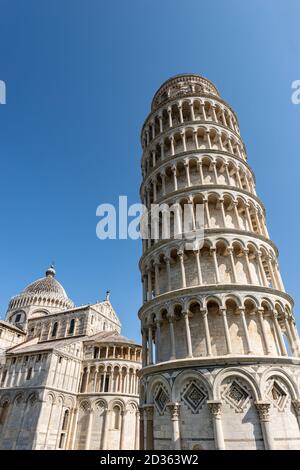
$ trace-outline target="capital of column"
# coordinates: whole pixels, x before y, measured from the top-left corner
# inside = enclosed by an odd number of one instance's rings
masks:
[[[143,409],[146,415],[146,419],[149,421],[152,421],[153,419],[154,409],[154,405],[148,404],[150,405],[144,405]]]
[[[171,419],[179,419],[180,405],[179,403],[175,402],[171,402],[166,405],[169,410],[171,417]]]
[[[185,310],[184,311],[183,309],[182,314],[184,318],[186,317],[190,317],[191,316],[191,312],[187,309]]]
[[[298,417],[300,417],[300,401],[298,400],[292,400],[292,404],[294,408],[295,412]]]
[[[265,402],[261,401],[259,402],[255,402],[255,404],[257,411],[258,412],[260,421],[266,422],[270,420],[270,409],[271,405],[269,402]]]
[[[169,322],[169,323],[173,323],[174,321],[174,315],[173,313],[169,313],[168,315],[167,313],[167,318]]]
[[[201,308],[200,310],[200,314],[201,313],[203,317],[208,315],[208,312],[206,308]]]
[[[272,311],[273,317],[278,320],[279,314],[277,310],[275,309],[273,310]]]
[[[207,404],[209,409],[211,413],[215,418],[219,419],[221,418],[221,414],[222,402],[217,400],[207,400]]]

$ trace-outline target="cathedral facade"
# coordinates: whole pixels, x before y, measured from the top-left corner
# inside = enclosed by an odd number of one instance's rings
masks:
[[[153,211],[153,204],[164,205],[164,210],[152,222],[153,237],[143,240],[143,252],[140,262],[143,286],[143,305],[139,312],[142,330],[143,362],[141,377],[141,446],[146,449],[300,449],[300,344],[293,311],[293,300],[285,290],[277,261],[278,250],[268,234],[264,207],[256,192],[255,176],[247,162],[246,149],[240,134],[238,120],[234,111],[222,98],[213,83],[199,75],[185,74],[170,79],[161,86],[153,98],[151,111],[142,128],[142,175],[141,198],[148,211]],[[197,205],[202,206],[204,235],[200,244],[187,243],[200,228],[196,215]],[[189,227],[183,226],[181,215],[186,209],[191,214]],[[164,226],[170,222],[170,237],[162,237],[169,229]],[[166,208],[172,208],[165,218]]]
[[[10,301],[5,320],[0,322],[0,449],[77,449],[81,450],[112,449],[139,449],[139,389],[138,374],[141,364],[141,347],[120,334],[121,324],[110,302],[108,293],[105,301],[78,307],[69,299],[63,287],[55,278],[55,270],[50,266],[45,276],[29,285],[25,290]]]

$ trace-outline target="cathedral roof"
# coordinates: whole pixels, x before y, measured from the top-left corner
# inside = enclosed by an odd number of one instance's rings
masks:
[[[73,302],[69,299],[65,290],[61,284],[55,279],[56,272],[53,266],[50,266],[47,270],[44,277],[37,280],[30,284],[19,294],[12,299],[9,306],[9,310],[17,306],[30,304],[48,306],[65,308],[71,308],[74,306]]]
[[[85,340],[88,341],[94,341],[106,343],[114,343],[131,344],[135,345],[138,344],[134,341],[126,337],[121,335],[116,331],[103,331],[88,337],[89,338]]]
[[[56,280],[54,276],[55,276],[56,272],[52,266],[46,271],[46,276],[35,281],[29,285],[23,290],[21,294],[38,294],[36,295],[42,294],[53,295],[61,297],[68,299],[66,292],[61,284]]]

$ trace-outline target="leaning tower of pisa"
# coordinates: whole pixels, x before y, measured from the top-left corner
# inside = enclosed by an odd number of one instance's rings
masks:
[[[169,237],[162,237],[164,214],[157,221],[158,229],[153,237],[143,241],[143,252],[140,262],[143,287],[143,304],[139,312],[143,341],[143,366],[141,376],[141,441],[143,449],[300,449],[300,399],[299,395],[300,373],[300,345],[293,312],[293,300],[285,291],[277,261],[278,251],[267,231],[264,206],[256,193],[254,174],[247,162],[246,149],[241,137],[236,113],[221,97],[217,89],[209,80],[195,74],[183,74],[167,80],[155,94],[150,112],[142,129],[142,174],[141,199],[150,211],[152,203],[170,206],[171,231]],[[204,215],[204,237],[198,247],[186,243],[185,236],[199,229],[195,211],[196,206],[202,207]],[[191,211],[191,222],[187,229],[179,218],[183,207]]]

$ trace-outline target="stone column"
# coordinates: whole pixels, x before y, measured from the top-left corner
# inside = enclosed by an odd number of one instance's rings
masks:
[[[157,181],[156,177],[154,177],[151,182],[152,182],[153,194],[153,203],[156,202],[157,198]],[[155,154],[154,151],[153,154]]]
[[[250,284],[254,284],[254,281],[251,270],[249,258],[249,251],[250,250],[246,249],[244,251],[246,262],[249,278]]]
[[[98,368],[96,368],[94,376],[94,384],[93,391],[95,392],[99,391],[98,390],[97,384],[99,376],[99,371],[96,369]]]
[[[94,410],[90,409],[88,411],[88,422],[86,438],[85,443],[85,450],[89,450],[90,448],[90,442],[92,429],[93,419],[93,411]]]
[[[162,196],[165,196],[166,194],[166,187],[165,178],[166,176],[164,172],[161,173],[162,187]]]
[[[294,408],[298,423],[298,424],[300,428],[300,401],[298,400],[292,400],[292,404]]]
[[[278,321],[278,314],[276,310],[273,311],[274,323],[276,333],[280,348],[280,351],[281,355],[285,356],[289,356],[288,355],[285,344],[283,339],[282,332],[280,325]]]
[[[165,157],[164,145],[165,145],[164,141],[162,140],[160,141],[161,151],[161,160],[163,161]]]
[[[107,409],[106,410],[106,411],[104,419],[103,429],[102,433],[102,437],[101,442],[102,440],[101,446],[101,450],[107,450],[107,446],[109,429],[111,414],[111,410]]]
[[[235,200],[233,204],[234,205],[234,209],[235,215],[237,222],[238,229],[241,230],[241,224],[239,216],[238,207],[237,209],[238,204]]]
[[[179,190],[178,189],[177,178],[176,171],[177,173],[176,167],[174,164],[171,169],[173,174],[174,192],[175,191]]]
[[[263,265],[262,260],[262,256],[261,252],[258,252],[257,254],[258,262],[260,270],[262,282],[264,287],[268,287],[268,282]]]
[[[75,445],[76,434],[77,428],[77,422],[78,410],[74,408],[73,412],[72,429],[70,426],[70,432],[69,430],[70,435],[69,440],[69,446],[70,450],[73,450]]]
[[[291,350],[293,354],[294,355],[297,349],[295,348],[295,344],[290,327],[289,320],[287,315],[286,314],[284,319],[287,336]]]
[[[180,104],[182,103],[178,104],[179,115],[180,123],[183,124],[184,122],[182,110],[182,104]]]
[[[223,224],[224,228],[226,228],[226,216],[224,206],[224,201],[225,200],[221,199],[219,201],[221,209],[221,212]]]
[[[182,284],[182,288],[186,288],[186,278],[185,274],[184,259],[184,252],[180,250],[179,252],[178,250],[178,254],[180,262],[181,274]]]
[[[226,128],[227,127],[227,123],[226,121],[224,109],[222,109],[221,113],[223,124]]]
[[[290,316],[290,328],[294,338],[296,346],[295,347],[297,351],[298,354],[300,354],[300,345],[298,331],[296,326],[295,321],[292,316],[291,318]]]
[[[263,314],[264,310],[262,309],[257,309],[258,314],[259,318],[260,326],[261,326],[263,342],[265,347],[266,353],[270,355],[271,351],[268,341],[265,325]]]
[[[139,440],[140,434],[140,414],[138,410],[136,412],[135,429],[135,437],[134,450],[139,450],[140,448]]]
[[[206,132],[206,136],[209,150],[210,149],[212,149],[212,146],[210,136],[210,132],[208,129]]]
[[[180,433],[179,416],[180,404],[178,403],[168,403],[167,406],[169,410],[171,416],[172,432],[172,448],[175,450],[181,450],[181,442]]]
[[[127,410],[123,410],[122,413],[121,427],[120,438],[120,450],[124,450],[126,447],[125,443],[126,439],[126,426],[127,422],[126,417],[128,412]]]
[[[203,170],[202,163],[200,160],[199,165],[199,169],[200,183],[201,185],[204,184],[204,179]]]
[[[84,393],[87,393],[89,390],[89,386],[90,372],[90,368],[87,368],[86,379]]]
[[[174,319],[173,315],[168,315],[169,325],[170,332],[171,348],[171,353],[170,360],[174,360],[176,357],[176,352],[175,339],[174,326],[173,321],[174,323]]]
[[[178,238],[177,235],[180,235],[179,239],[180,237],[181,239],[182,230],[182,226],[181,222],[182,216],[181,205],[176,202],[174,205],[174,223],[175,221],[174,230],[174,238]]]
[[[159,114],[158,117],[159,121],[159,125],[160,133],[164,132],[163,131],[163,125],[162,118],[162,114]]]
[[[226,308],[220,308],[220,312],[222,316],[223,320],[225,336],[227,349],[227,354],[231,354],[232,352],[232,347],[231,342],[230,333],[228,325],[226,310]]]
[[[220,282],[219,270],[218,265],[216,252],[216,248],[211,248],[210,250],[213,257],[214,268],[215,268],[216,283],[219,284]]]
[[[142,367],[145,367],[147,364],[147,337],[145,329],[143,327],[142,334]]]
[[[196,149],[199,149],[199,145],[198,136],[197,130],[194,130],[193,132],[194,138]]]
[[[224,164],[225,170],[225,172],[227,180],[227,183],[230,187],[231,185],[231,181],[228,167],[228,163],[226,163]]]
[[[212,108],[213,118],[216,123],[218,123],[218,121],[216,113],[216,106],[214,105],[212,105]]]
[[[198,278],[198,284],[201,285],[202,285],[202,274],[201,270],[200,255],[200,250],[194,250],[194,254],[196,259],[197,272]]]
[[[237,275],[236,270],[234,257],[233,250],[233,248],[228,246],[227,251],[229,254],[231,265],[233,277],[233,282],[236,283],[237,283]]]
[[[194,111],[193,102],[190,102],[189,104],[190,108],[191,118],[192,121],[195,121],[195,116]]]
[[[215,181],[215,184],[218,185],[218,178],[216,166],[216,162],[214,161],[213,160],[212,164]]]
[[[146,302],[147,300],[147,277],[144,275],[142,275],[142,279],[143,293],[143,302]]]
[[[182,142],[183,144],[183,149],[185,153],[187,151],[186,140],[185,130],[184,129],[181,133]]]
[[[184,318],[186,334],[187,353],[187,357],[193,357],[192,346],[191,334],[190,330],[189,321],[189,316],[188,311],[183,311],[182,313]]]
[[[236,172],[236,177],[238,185],[239,188],[242,189],[243,189],[243,188],[240,176],[239,169],[239,167]]]
[[[160,319],[156,319],[155,324],[156,322],[156,330],[155,347],[156,345],[155,351],[155,355],[156,363],[160,362],[160,351],[161,333],[161,323]]]
[[[152,331],[152,327],[151,324],[148,328],[148,347],[149,361],[149,365],[153,364],[153,344]]]
[[[174,156],[175,152],[174,145],[174,137],[172,136],[170,136],[171,153],[171,156]]]
[[[103,375],[102,389],[101,392],[104,393],[105,391],[106,376],[107,374],[106,370],[104,370]]]
[[[225,450],[225,444],[222,425],[221,416],[221,408],[222,404],[221,401],[212,400],[208,400],[207,403],[209,409],[211,413],[213,420],[214,434],[215,442],[215,446],[216,450]]]
[[[241,318],[244,332],[246,341],[247,353],[247,354],[251,354],[253,353],[248,328],[245,315],[245,311],[244,308],[239,308],[239,311]]]
[[[230,138],[227,139],[227,140],[229,147],[229,149],[230,153],[234,154],[232,143]]]
[[[160,294],[159,277],[159,262],[157,259],[154,263],[155,273],[155,296],[161,295]]]
[[[203,116],[203,118],[206,122],[207,121],[207,117],[205,109],[205,103],[201,103],[200,105]]]
[[[191,185],[190,174],[189,167],[189,163],[188,161],[184,163],[185,171],[186,172],[187,186],[190,187]]]
[[[273,450],[275,449],[273,440],[270,428],[270,410],[271,404],[266,402],[261,401],[255,403],[256,408],[259,416],[263,437],[264,442],[265,450]]]
[[[167,274],[167,288],[169,292],[172,290],[171,281],[171,275],[170,262],[170,258],[166,256],[165,257],[166,266]]]
[[[154,405],[145,405],[144,408],[146,415],[146,419],[147,423],[146,428],[147,431],[146,436],[146,449],[149,450],[153,450],[154,448],[154,440],[153,425],[153,421]]]
[[[205,335],[205,339],[206,345],[207,355],[210,356],[212,355],[211,340],[208,321],[208,313],[207,309],[201,309],[202,316],[203,318]]]
[[[207,222],[207,228],[209,229],[211,226],[210,218],[210,214],[208,200],[206,199],[203,200],[204,204],[204,211],[206,216]]]
[[[249,205],[247,204],[246,203],[245,208],[247,219],[248,224],[249,228],[249,231],[253,231],[254,233],[254,229],[252,223],[249,209]]]
[[[153,169],[156,165],[156,154],[155,150],[153,150],[151,151],[152,157],[152,163]]]
[[[145,441],[144,432],[144,410],[141,406],[139,409],[140,410],[139,417],[140,415],[139,432],[139,446],[140,450],[144,450],[144,443],[145,445],[144,439]]]
[[[169,127],[171,128],[173,125],[172,120],[172,116],[171,107],[168,107],[167,112],[168,112],[169,122]]]

